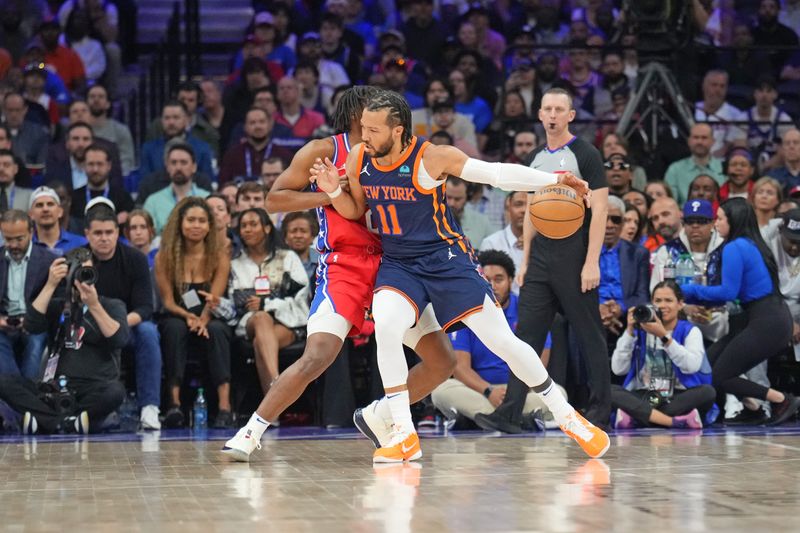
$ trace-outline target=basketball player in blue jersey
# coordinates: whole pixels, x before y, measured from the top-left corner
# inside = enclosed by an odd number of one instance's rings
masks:
[[[317,245],[321,253],[315,297],[310,312],[307,341],[303,355],[276,378],[251,419],[223,447],[222,452],[238,461],[248,461],[252,452],[259,448],[263,432],[290,405],[295,402],[309,384],[320,376],[335,360],[347,336],[358,331],[364,321],[365,309],[369,307],[381,256],[380,243],[376,235],[368,230],[362,220],[348,220],[337,215],[330,206],[331,201],[326,193],[309,190],[309,169],[318,158],[330,158],[343,167],[350,147],[361,142],[360,116],[367,99],[375,89],[367,86],[356,86],[345,91],[334,112],[332,124],[338,134],[328,138],[312,140],[297,152],[288,168],[278,177],[267,198],[269,213],[315,209],[320,219],[320,233]],[[430,311],[404,339],[404,343],[419,354],[422,361],[410,370],[408,382],[411,400],[415,402],[429,395],[432,390],[451,375],[455,366],[455,357],[449,340]]]
[[[535,191],[546,185],[559,182],[573,187],[581,196],[588,195],[587,184],[570,173],[550,174],[519,165],[485,162],[467,157],[462,151],[450,146],[436,146],[411,136],[410,108],[403,97],[391,91],[382,91],[370,98],[362,114],[362,144],[353,147],[346,162],[349,192],[341,187],[336,167],[327,159],[317,162],[310,172],[320,189],[328,193],[337,212],[349,219],[359,219],[370,207],[374,225],[380,233],[384,254],[378,273],[373,304],[378,364],[394,426],[388,442],[376,450],[373,457],[374,462],[399,462],[418,459],[423,454],[411,418],[406,382],[408,371],[402,347],[403,336],[431,306],[446,331],[462,324],[470,328],[487,347],[506,361],[510,368],[540,395],[565,433],[574,438],[591,457],[600,457],[607,451],[610,442],[605,432],[589,423],[572,408],[553,384],[535,351],[512,332],[473,256],[472,248],[446,204],[443,187],[447,174],[509,190]]]

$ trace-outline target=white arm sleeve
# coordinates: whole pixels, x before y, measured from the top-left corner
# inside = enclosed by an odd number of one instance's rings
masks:
[[[460,177],[467,181],[486,184],[508,191],[520,191],[535,192],[545,186],[557,183],[557,175],[537,170],[523,165],[506,163],[491,163],[472,158],[469,158],[464,166]]]

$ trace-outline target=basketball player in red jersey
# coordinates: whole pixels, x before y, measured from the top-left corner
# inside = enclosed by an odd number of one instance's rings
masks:
[[[239,461],[248,461],[251,453],[260,447],[260,439],[269,424],[277,420],[280,413],[297,400],[307,386],[330,366],[340,351],[346,336],[358,333],[363,325],[366,310],[370,307],[375,280],[382,254],[379,236],[368,229],[364,217],[356,221],[345,219],[332,208],[329,196],[309,181],[309,170],[317,160],[330,159],[340,170],[343,186],[347,186],[344,165],[351,147],[361,142],[360,118],[366,102],[376,89],[366,86],[356,86],[345,91],[332,117],[332,125],[338,133],[332,137],[311,141],[297,152],[288,168],[278,177],[267,198],[267,208],[270,213],[316,209],[320,224],[317,247],[321,254],[317,274],[317,288],[311,308],[307,329],[308,337],[303,355],[276,379],[252,417],[223,448],[222,452]],[[422,361],[409,372],[408,385],[411,403],[419,401],[451,375],[455,366],[455,357],[450,343],[430,310],[404,338],[404,343],[421,355]]]

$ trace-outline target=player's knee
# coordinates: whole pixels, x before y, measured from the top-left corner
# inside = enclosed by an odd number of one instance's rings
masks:
[[[424,336],[417,344],[415,350],[420,356],[428,367],[438,375],[450,376],[455,369],[457,360],[451,344],[446,334],[442,331],[438,331]]]
[[[402,341],[404,328],[396,323],[393,323],[390,317],[383,317],[380,319],[375,321],[375,333],[376,339],[380,342],[387,339]]]
[[[373,314],[373,320],[375,324],[375,328],[376,332],[380,330],[383,331],[388,330],[397,329],[392,327],[393,322],[393,318],[391,313],[385,313],[381,313]]]
[[[320,376],[332,363],[338,354],[327,352],[322,349],[307,349],[298,361],[299,369],[300,373],[310,381]]]

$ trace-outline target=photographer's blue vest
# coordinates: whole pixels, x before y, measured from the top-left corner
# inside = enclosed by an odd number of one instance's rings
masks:
[[[706,266],[706,286],[721,285],[721,274],[722,246],[718,247],[707,255]],[[691,250],[688,250],[680,238],[676,238],[662,245],[666,248],[673,263],[677,262],[681,255],[691,254]],[[708,307],[724,306],[725,302],[699,302],[699,304]]]
[[[697,372],[688,374],[681,371],[679,367],[672,363],[675,375],[681,384],[687,389],[702,385],[712,385],[711,366],[704,352],[701,368]],[[626,389],[641,368],[645,366],[647,335],[640,331],[637,336],[632,358],[631,366],[624,382],[624,386]],[[671,336],[674,342],[684,345],[686,338],[693,326],[690,322],[683,320],[678,320]],[[715,403],[705,416],[705,423],[710,424],[716,420],[720,411]]]

